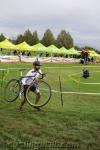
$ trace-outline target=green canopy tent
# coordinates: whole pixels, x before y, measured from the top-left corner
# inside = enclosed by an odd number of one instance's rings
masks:
[[[16,46],[16,50],[23,51],[24,52],[25,51],[32,52],[32,47],[29,45],[28,45],[25,41],[17,45]],[[19,61],[21,62],[22,61],[21,54],[21,53],[17,56],[19,56]]]
[[[5,41],[0,42],[0,48],[5,49],[12,50],[16,49],[16,46],[13,44],[7,39],[3,40]]]
[[[80,53],[76,50],[74,49],[76,48],[71,48],[68,50],[68,54],[71,55],[80,55]]]
[[[46,52],[53,54],[58,53],[56,54],[61,54],[61,52],[59,48],[58,49],[55,45],[51,45],[47,47]]]
[[[94,58],[95,62],[100,62],[100,56],[97,52],[96,54],[96,51],[92,50],[89,50],[89,56]]]
[[[51,45],[47,47],[46,47],[40,43],[39,43],[35,45],[34,45],[32,50],[38,52],[47,53],[51,54],[51,58],[52,56],[52,54],[57,53],[57,54],[61,54],[60,48],[59,50],[56,46],[52,45]]]
[[[32,51],[36,52],[36,59],[38,59],[41,52],[42,53],[46,53],[45,49],[46,51],[46,48],[43,44],[39,43],[33,46],[32,47]]]
[[[64,55],[69,54],[69,52],[65,47],[61,47],[60,49],[62,54],[66,54]]]
[[[38,52],[45,52],[46,47],[42,44],[40,43],[37,44],[33,46],[32,45],[32,50]]]
[[[25,41],[21,43],[17,45],[16,44],[16,49],[22,51],[32,51],[32,47],[29,45],[28,45]]]
[[[59,49],[54,45],[51,45],[47,47],[46,52],[51,54],[51,62],[52,60],[53,54],[61,54],[61,50]]]
[[[60,48],[59,50],[56,46],[52,45],[51,45],[47,47],[46,47],[40,43],[37,44],[32,47],[32,49],[33,51],[47,53],[51,53],[49,54],[53,53],[57,53],[61,54]]]

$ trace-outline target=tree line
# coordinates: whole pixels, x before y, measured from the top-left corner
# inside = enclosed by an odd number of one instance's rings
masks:
[[[59,48],[61,48],[63,46],[68,49],[74,46],[74,41],[72,37],[69,32],[67,32],[64,30],[63,30],[58,34],[57,38],[55,38],[51,30],[49,29],[47,29],[44,33],[43,37],[40,40],[37,32],[38,31],[31,32],[29,29],[25,31],[24,34],[20,34],[14,39],[9,39],[12,43],[16,44],[23,43],[21,42],[25,41],[30,45],[32,46],[40,42],[41,43],[45,46],[47,47],[48,46],[53,44],[54,45],[58,47]],[[5,38],[5,37],[2,32],[0,35],[0,42],[4,40]]]
[[[41,43],[45,46],[47,47],[48,46],[53,44],[54,45],[58,47],[59,48],[63,47],[63,46],[68,49],[72,48],[74,46],[75,48],[76,49],[80,51],[84,48],[85,48],[89,49],[94,50],[100,54],[100,51],[91,47],[87,46],[83,47],[75,46],[74,45],[74,41],[72,37],[69,32],[65,31],[66,30],[61,30],[61,31],[56,38],[54,36],[51,30],[49,29],[47,29],[44,33],[43,37],[40,40],[37,32],[38,31],[31,32],[29,29],[25,31],[24,34],[20,34],[14,39],[9,39],[12,43],[16,44],[23,43],[21,42],[25,41],[30,45],[32,46],[40,42]],[[0,35],[0,42],[4,40],[6,38],[2,32]]]

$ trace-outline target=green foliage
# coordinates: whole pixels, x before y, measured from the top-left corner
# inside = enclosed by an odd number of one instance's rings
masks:
[[[96,53],[100,54],[100,50],[96,50],[95,49]]]
[[[37,31],[33,32],[33,35],[32,32],[30,30],[26,30],[24,33],[24,35],[20,34],[21,35],[17,35],[19,36],[14,40],[11,41],[15,44],[18,44],[24,42],[25,41],[30,45],[32,46],[38,43],[39,41],[39,40],[38,36]]]
[[[82,50],[83,49],[77,46],[74,46],[75,49],[79,51],[80,51]]]
[[[33,36],[30,30],[26,30],[24,34],[24,41],[26,41],[29,45],[33,45]]]
[[[34,45],[40,42],[39,41],[39,40],[37,31],[34,31],[32,36],[33,40],[32,46],[33,45]]]
[[[68,49],[73,47],[73,40],[70,34],[64,30],[62,30],[58,36],[56,42],[56,43],[59,48],[64,46],[64,47]]]
[[[21,34],[19,35],[18,36],[15,41],[14,39],[13,42],[15,44],[19,44],[23,42],[24,42],[24,36]]]
[[[0,35],[0,42],[6,39],[4,35],[3,34],[2,32]]]
[[[50,29],[47,29],[45,33],[44,34],[43,39],[42,37],[41,43],[46,46],[48,46],[54,44],[55,44],[55,39],[53,35],[53,34]]]

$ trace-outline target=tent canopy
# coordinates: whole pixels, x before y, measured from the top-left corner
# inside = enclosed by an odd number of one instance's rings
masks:
[[[63,55],[64,54],[66,54],[64,55],[69,54],[69,52],[65,47],[61,47],[60,49]]]
[[[35,45],[34,45],[32,49],[33,51],[45,53],[52,53],[50,54],[55,53],[60,53],[60,48],[59,50],[56,46],[52,45],[51,45],[47,47],[46,47],[40,43],[39,43]]]
[[[100,55],[93,50],[89,50],[89,55],[92,57],[100,57]]]
[[[49,45],[51,46],[48,46],[46,50],[47,50],[48,53],[54,53],[61,54],[61,50],[59,49],[54,45]]]
[[[29,45],[28,45],[25,41],[17,45],[16,46],[17,51],[18,50],[25,51],[31,51],[32,49],[33,48]]]
[[[69,49],[68,52],[69,54],[74,55],[80,55],[80,54],[77,50],[76,51],[74,47],[73,47]]]
[[[45,52],[46,47],[42,44],[40,43],[37,44],[33,46],[32,45],[32,50],[38,52]]]
[[[9,41],[8,39],[3,40],[5,41],[0,42],[0,48],[7,49],[11,49],[12,50],[16,49],[16,46]]]

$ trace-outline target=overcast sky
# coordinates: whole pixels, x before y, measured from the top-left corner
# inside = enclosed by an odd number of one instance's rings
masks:
[[[33,32],[35,30],[37,30],[40,38],[42,37],[46,29],[50,28],[53,33],[56,37],[61,30],[64,29],[69,32],[72,36],[74,40],[75,45],[81,46],[85,46],[85,45],[100,49],[100,0],[0,0],[0,33],[4,33],[7,37],[11,37],[9,38],[15,37],[19,34],[23,34],[25,30],[29,29]]]

